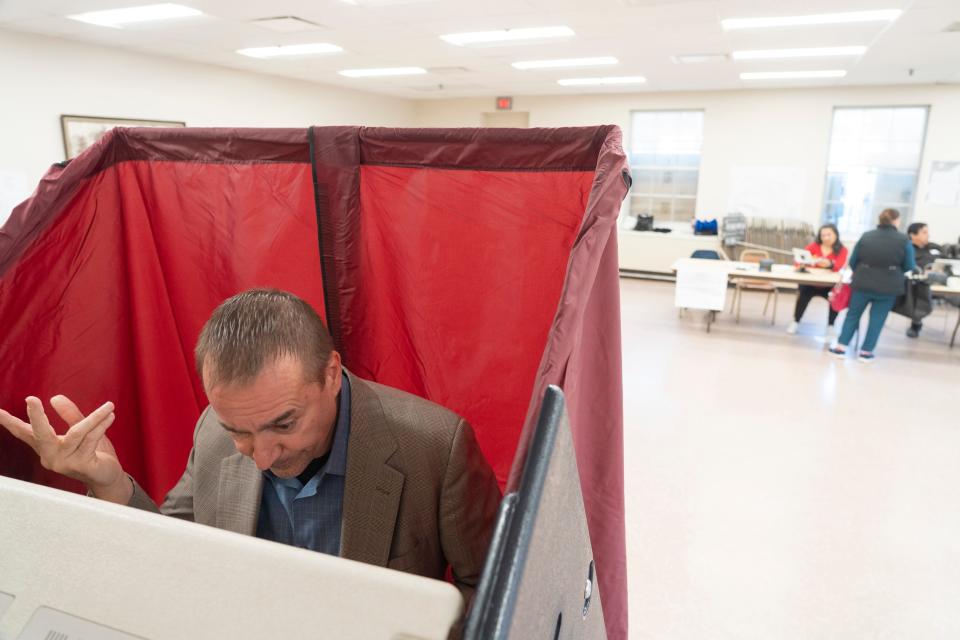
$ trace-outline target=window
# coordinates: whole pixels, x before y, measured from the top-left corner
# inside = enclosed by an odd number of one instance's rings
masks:
[[[886,208],[899,209],[903,221],[910,221],[913,209],[928,112],[928,107],[880,107],[876,108],[835,108],[824,196],[823,221],[836,224],[845,238],[855,238],[875,227],[879,212]]]
[[[634,216],[648,214],[653,215],[657,223],[671,221],[688,221],[694,217],[699,177],[700,160],[703,137],[703,111],[633,111],[632,116],[629,159],[632,171],[633,183],[630,194],[629,215]]]

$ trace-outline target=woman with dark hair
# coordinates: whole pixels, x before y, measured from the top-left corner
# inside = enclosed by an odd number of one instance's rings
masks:
[[[807,245],[806,249],[818,260],[810,266],[830,269],[837,273],[847,264],[848,250],[840,241],[838,228],[833,224],[824,224],[819,228],[816,240]],[[786,331],[790,334],[796,334],[801,319],[813,297],[821,297],[827,300],[831,287],[826,287],[807,285],[799,285],[798,294],[794,314],[794,318]],[[828,305],[828,336],[832,331],[838,313]],[[796,265],[800,268],[804,265]]]
[[[897,297],[905,292],[905,273],[916,268],[914,247],[906,235],[898,231],[897,226],[900,220],[900,213],[895,209],[887,209],[880,213],[878,228],[864,234],[853,249],[849,262],[854,270],[849,307],[837,345],[830,348],[830,353],[843,358],[854,333],[858,330],[861,317],[869,303],[870,307],[869,324],[860,347],[859,357],[860,361],[873,361],[874,349],[888,314],[894,307]]]

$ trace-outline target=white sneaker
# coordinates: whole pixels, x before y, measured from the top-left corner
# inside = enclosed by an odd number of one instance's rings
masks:
[[[796,321],[792,321],[789,325],[787,329],[787,333],[791,335],[793,335],[797,334],[798,330],[798,324]]]

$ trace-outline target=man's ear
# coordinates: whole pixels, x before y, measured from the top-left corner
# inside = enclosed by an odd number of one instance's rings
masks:
[[[334,393],[339,393],[342,385],[342,366],[340,354],[334,350],[330,353],[324,373],[325,386],[330,384]]]

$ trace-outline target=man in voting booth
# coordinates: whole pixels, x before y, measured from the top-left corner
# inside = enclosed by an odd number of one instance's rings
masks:
[[[121,465],[106,433],[116,417],[109,401],[86,416],[63,394],[51,398],[49,403],[70,428],[58,436],[37,397],[26,398],[29,424],[0,409],[0,424],[34,449],[45,467],[85,483],[94,497],[270,540],[442,580],[449,566],[454,582],[468,603],[481,572],[501,494],[493,473],[478,446],[471,426],[462,418],[440,406],[405,392],[361,379],[345,370],[323,321],[307,303],[289,292],[254,288],[222,302],[203,327],[196,348],[196,362],[209,403],[197,422],[185,471],[159,509]]]

